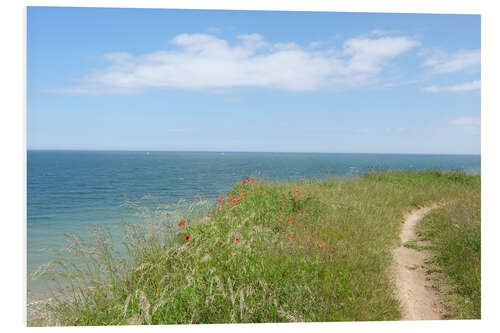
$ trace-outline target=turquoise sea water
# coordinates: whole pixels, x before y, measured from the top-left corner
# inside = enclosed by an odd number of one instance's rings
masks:
[[[65,245],[64,233],[73,232],[86,236],[91,226],[97,224],[114,228],[119,226],[122,220],[131,220],[134,212],[122,206],[125,200],[137,200],[146,195],[152,195],[165,204],[177,202],[181,199],[194,200],[200,197],[213,201],[224,194],[235,184],[248,176],[261,177],[268,180],[297,180],[311,178],[323,179],[331,176],[342,175],[358,176],[371,170],[396,170],[452,169],[473,172],[480,172],[480,155],[410,155],[388,154],[334,154],[312,153],[254,153],[123,151],[27,151],[27,268],[29,272],[51,259],[49,253],[41,252],[41,248],[59,248]],[[28,279],[28,290],[40,288],[39,284]]]

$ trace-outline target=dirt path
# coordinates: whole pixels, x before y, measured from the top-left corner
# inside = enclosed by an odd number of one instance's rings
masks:
[[[398,293],[398,297],[402,306],[402,320],[435,320],[442,319],[443,307],[440,297],[436,290],[432,288],[431,283],[427,278],[423,265],[428,256],[427,251],[420,251],[405,247],[402,245],[394,251],[394,255],[396,262],[394,269],[394,275]],[[427,214],[431,210],[438,207],[438,205],[433,205],[413,211],[406,215],[401,234],[401,240],[402,244],[408,241],[417,239],[416,228],[417,222]]]

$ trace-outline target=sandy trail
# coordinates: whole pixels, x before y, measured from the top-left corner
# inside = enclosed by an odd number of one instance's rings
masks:
[[[396,263],[394,269],[394,276],[400,302],[402,306],[402,320],[435,320],[442,319],[443,307],[439,294],[431,285],[431,283],[427,278],[425,270],[423,266],[428,256],[427,251],[418,251],[414,249],[407,248],[402,245],[394,251],[394,255]],[[438,207],[438,205],[433,205],[413,211],[406,215],[401,234],[401,241],[403,245],[407,241],[417,239],[416,228],[417,222],[427,214],[431,210]]]

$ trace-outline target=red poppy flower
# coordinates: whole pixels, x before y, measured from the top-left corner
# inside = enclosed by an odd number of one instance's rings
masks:
[[[320,246],[323,246],[325,244],[321,241],[319,242]]]
[[[218,200],[221,204],[223,201],[223,199],[219,198]]]
[[[208,213],[207,216],[209,218],[211,218],[212,217],[210,213]]]
[[[172,229],[172,225],[171,225],[166,226],[170,229],[171,227]]]
[[[184,238],[185,241],[189,241],[191,238],[189,235]]]
[[[262,190],[260,193],[261,194],[263,194]]]
[[[224,242],[220,242],[220,246],[224,246]]]
[[[180,220],[180,221],[178,225],[180,227],[184,227],[185,225],[185,220]]]
[[[241,200],[241,198],[239,198],[235,201],[240,202]]]
[[[292,235],[291,234],[289,238],[292,240],[294,239],[294,236]]]
[[[235,198],[234,200],[233,198],[232,203],[235,204],[236,202]]]
[[[288,218],[288,221],[293,221],[295,219],[291,218]]]
[[[268,216],[269,213],[267,211],[265,215]]]
[[[282,212],[279,212],[280,217],[282,214]]]
[[[286,220],[286,217],[282,216],[281,218],[282,220]]]
[[[241,194],[242,198],[243,197],[247,195],[244,193]]]
[[[337,243],[340,247],[343,243],[340,239]]]
[[[230,196],[228,192],[226,195],[228,198]]]
[[[255,188],[258,186],[255,184],[252,185],[254,189]]]
[[[299,192],[299,189],[294,190],[297,192]]]
[[[247,182],[245,180],[241,183],[245,184]]]
[[[314,241],[316,239],[314,237],[310,237],[312,238],[310,239]]]
[[[329,249],[331,247],[328,245],[326,245],[326,248]]]
[[[235,240],[235,242],[240,242],[240,238],[236,237]]]

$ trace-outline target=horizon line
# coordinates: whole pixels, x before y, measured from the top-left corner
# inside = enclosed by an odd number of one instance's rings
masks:
[[[53,148],[27,148],[26,151],[72,151],[76,152],[80,151],[91,152],[190,152],[223,153],[270,153],[283,154],[287,153],[306,154],[356,154],[399,155],[444,155],[467,156],[481,156],[481,153],[412,153],[390,152],[321,152],[313,151],[309,152],[305,151],[249,151],[227,150],[179,150],[157,149],[69,149],[61,148],[63,149]]]

